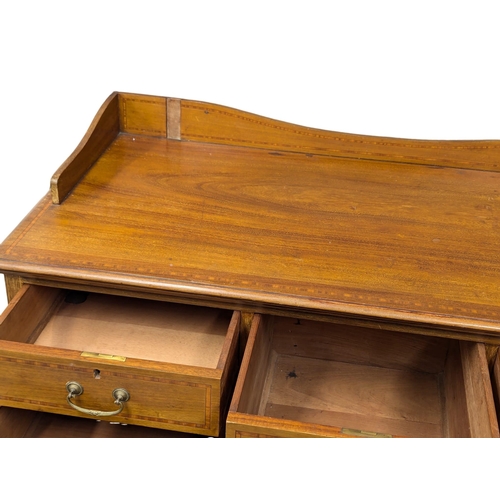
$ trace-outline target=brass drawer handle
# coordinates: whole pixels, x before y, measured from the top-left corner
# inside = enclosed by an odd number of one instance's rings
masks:
[[[70,406],[76,410],[85,414],[98,417],[104,417],[117,415],[123,410],[125,401],[126,403],[130,398],[128,391],[122,388],[115,389],[112,394],[114,399],[115,404],[119,405],[118,409],[114,411],[107,411],[93,410],[80,407],[72,402],[71,399],[82,394],[83,394],[83,386],[77,382],[72,381],[66,383],[66,388],[68,392],[67,401]]]

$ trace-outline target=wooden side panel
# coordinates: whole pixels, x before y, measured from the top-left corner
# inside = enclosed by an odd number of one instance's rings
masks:
[[[241,311],[240,334],[240,359],[243,359],[244,352],[248,339],[251,328],[254,313],[245,311]]]
[[[222,436],[225,432],[225,422],[231,399],[238,374],[238,370],[240,365],[239,348],[239,335],[240,331],[241,315],[239,311],[235,311],[232,317],[218,366],[222,373],[220,389],[220,399],[221,403],[220,414],[220,432]]]
[[[119,96],[119,110],[120,130],[127,133],[157,137],[167,137],[167,98],[161,97],[147,96],[121,93]]]
[[[80,143],[71,155],[54,174],[51,180],[51,191],[53,203],[58,204],[62,203],[67,196],[83,176],[108,147],[117,135],[119,131],[118,100],[118,93],[113,93],[103,104],[92,122],[87,132]]]
[[[272,330],[270,324],[273,318],[255,314],[247,345],[243,359],[230,408],[230,411],[239,411],[245,413],[257,413],[261,402],[262,394],[267,375],[268,361],[271,354],[271,344]]]
[[[467,402],[467,397],[464,384],[464,375],[459,345],[457,342],[451,342],[449,351],[443,376],[444,408],[445,426],[445,436],[450,437],[463,438],[471,436]]]
[[[182,100],[182,112],[181,135],[183,140],[252,147],[280,151],[291,151],[314,154],[396,161],[402,163],[434,165],[481,170],[500,171],[500,141],[432,141],[385,138],[326,131],[300,126],[213,104],[186,100]]]
[[[21,277],[14,275],[5,274],[5,278],[6,290],[7,294],[7,298],[9,302],[15,297],[23,285],[23,281]]]
[[[499,437],[499,431],[498,422],[495,409],[492,389],[484,344],[460,341],[460,349],[464,375],[465,388],[467,400],[468,413],[471,431],[471,437]]]
[[[60,293],[59,289],[24,285],[16,296],[11,302],[0,317],[0,339],[3,340],[19,342],[29,342],[45,324],[54,308],[57,304]]]

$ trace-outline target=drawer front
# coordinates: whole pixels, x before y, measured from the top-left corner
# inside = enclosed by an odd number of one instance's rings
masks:
[[[12,353],[0,352],[0,405],[52,412],[76,416],[88,416],[99,419],[209,435],[218,435],[219,419],[219,383],[217,379],[157,372],[125,366],[111,366],[94,361],[84,362],[73,359],[60,359],[42,354],[39,347],[25,345],[25,350],[32,351],[36,349],[36,353]],[[83,387],[83,393],[70,399],[74,404],[84,410],[111,412],[118,410],[119,406],[114,403],[113,390],[124,388],[130,395],[130,400],[123,404],[123,409],[118,415],[94,417],[71,407],[67,400],[69,394],[65,384],[73,380]]]
[[[341,429],[332,427],[317,425],[311,425],[305,426],[299,423],[292,421],[261,416],[256,417],[252,415],[235,412],[229,412],[226,425],[226,437],[233,438],[310,438],[333,437],[337,438],[342,437],[354,437],[354,436],[343,433]]]

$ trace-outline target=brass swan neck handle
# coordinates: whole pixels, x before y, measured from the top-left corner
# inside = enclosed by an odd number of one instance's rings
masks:
[[[130,399],[130,395],[127,390],[120,388],[114,389],[112,393],[114,400],[114,404],[119,405],[119,409],[112,411],[105,411],[89,409],[81,407],[75,404],[72,399],[83,394],[84,390],[82,385],[75,381],[71,381],[66,383],[66,388],[68,392],[67,401],[70,406],[81,413],[97,417],[105,417],[117,415],[124,409],[124,403]]]

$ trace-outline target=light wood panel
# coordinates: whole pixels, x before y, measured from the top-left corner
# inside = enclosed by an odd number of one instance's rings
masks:
[[[41,332],[36,341],[40,345],[150,360],[211,368],[217,368],[226,337],[232,312],[200,307],[97,294],[89,294],[83,303],[74,303],[63,301]]]

